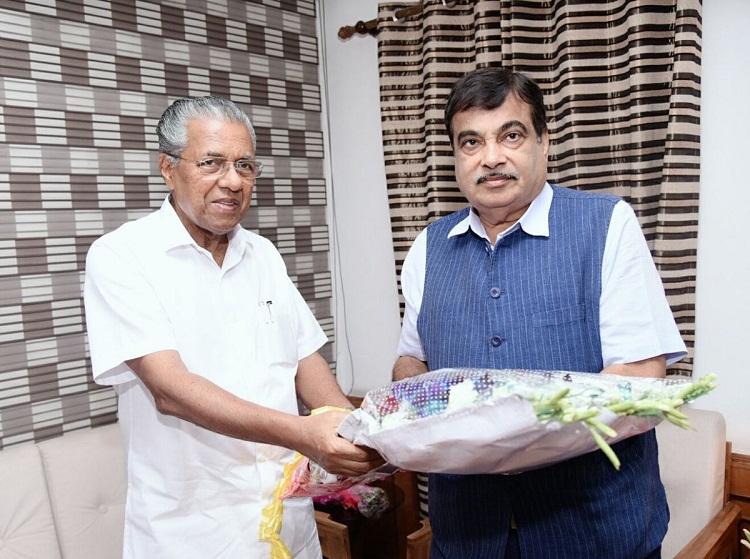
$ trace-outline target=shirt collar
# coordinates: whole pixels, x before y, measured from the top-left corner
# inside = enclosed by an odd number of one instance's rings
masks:
[[[527,209],[520,219],[512,226],[497,236],[498,241],[520,227],[526,233],[533,236],[549,237],[549,213],[553,196],[553,191],[549,183],[545,182],[543,188]],[[471,230],[480,237],[490,241],[476,211],[472,207],[467,216],[453,227],[448,234],[448,238],[466,233]]]
[[[192,245],[198,250],[202,251],[205,250],[196,243],[183,224],[176,212],[170,201],[170,195],[167,195],[160,208],[157,212],[162,225],[161,227],[162,233],[160,238],[162,249],[166,252],[179,247]],[[248,232],[238,224],[234,228],[229,234],[229,245],[227,250],[227,254],[235,252],[242,253],[245,244],[252,246],[252,239]]]

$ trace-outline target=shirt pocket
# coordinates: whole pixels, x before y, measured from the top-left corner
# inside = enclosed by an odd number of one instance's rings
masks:
[[[553,326],[585,321],[586,317],[586,308],[584,304],[579,304],[561,308],[538,311],[532,314],[532,324],[536,327],[540,327]]]
[[[272,300],[270,298],[259,301],[258,323],[256,330],[256,347],[259,355],[263,356],[263,361],[267,367],[279,366],[285,368],[296,368],[298,361],[297,334],[297,324],[296,315],[290,307],[279,300]]]
[[[298,361],[296,320],[294,316],[282,311],[280,304],[269,316],[266,308],[260,309],[259,318],[255,332],[255,345],[257,361],[247,378],[248,399],[264,406],[293,414],[297,413],[295,382]],[[276,307],[276,301],[272,304]]]

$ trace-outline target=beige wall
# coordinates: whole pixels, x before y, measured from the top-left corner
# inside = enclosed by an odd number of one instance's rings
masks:
[[[320,81],[327,86],[330,149],[326,150],[330,158],[332,177],[328,182],[331,191],[329,207],[335,214],[330,221],[333,235],[334,277],[336,295],[335,303],[338,380],[344,389],[361,396],[368,390],[389,382],[400,328],[393,251],[390,236],[380,124],[376,40],[369,37],[356,37],[344,42],[336,36],[339,27],[376,16],[377,1],[323,0],[319,4],[319,22],[324,28],[323,42],[325,61],[321,60],[327,75]]]
[[[710,0],[703,3],[703,75],[701,180],[696,301],[696,316],[695,373],[699,375],[714,371],[719,377],[720,385],[716,391],[698,402],[697,407],[722,411],[728,423],[728,438],[733,441],[735,451],[750,454],[750,368],[747,357],[750,344],[750,250],[746,224],[750,207],[750,187],[747,167],[750,156],[750,104],[750,65],[747,61],[747,54],[750,50],[750,3],[745,0]]]

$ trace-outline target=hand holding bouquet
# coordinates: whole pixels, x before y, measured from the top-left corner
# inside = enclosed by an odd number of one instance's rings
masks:
[[[715,376],[708,375],[694,382],[688,379],[662,379],[557,371],[444,369],[416,376],[368,392],[360,408],[347,416],[338,429],[339,434],[356,444],[376,449],[389,463],[358,478],[340,478],[329,474],[299,454],[286,468],[273,501],[265,510],[260,539],[272,542],[273,559],[287,559],[292,556],[280,540],[282,499],[309,496],[324,500],[339,499],[346,504],[368,502],[368,510],[378,508],[381,498],[374,494],[366,498],[357,485],[392,475],[399,468],[423,472],[464,474],[511,473],[545,466],[599,449],[605,453],[616,469],[621,464],[609,444],[654,428],[663,418],[683,428],[689,428],[687,417],[679,408],[713,389]]]

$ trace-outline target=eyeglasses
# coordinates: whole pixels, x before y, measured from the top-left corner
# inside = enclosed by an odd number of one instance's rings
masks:
[[[213,176],[220,177],[226,174],[229,169],[230,164],[233,165],[237,174],[246,179],[254,179],[260,176],[263,168],[262,163],[251,159],[244,158],[231,161],[223,157],[207,157],[200,160],[193,160],[184,158],[167,152],[166,155],[195,164],[201,174],[207,176]]]

